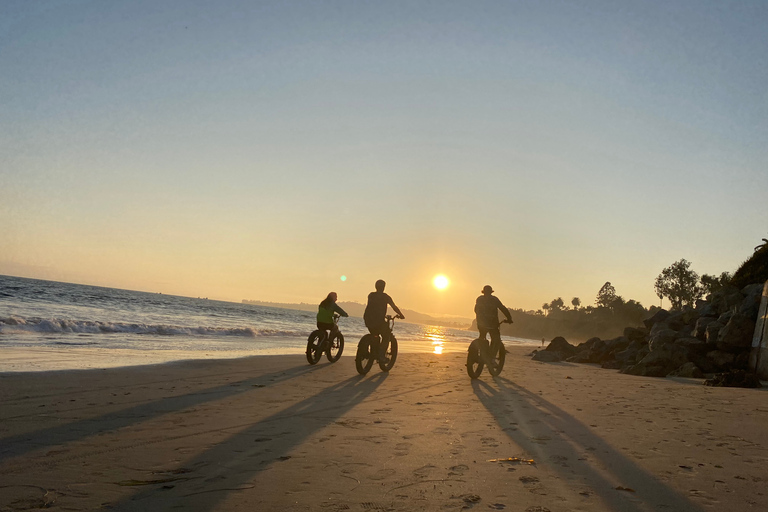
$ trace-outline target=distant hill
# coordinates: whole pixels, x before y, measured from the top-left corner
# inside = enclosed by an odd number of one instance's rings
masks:
[[[462,329],[468,329],[472,323],[472,319],[459,317],[435,317],[407,309],[401,309],[407,321],[413,323],[427,325],[436,325]],[[262,306],[317,312],[318,304],[298,303],[283,303],[252,300],[243,300],[243,304],[250,304]],[[338,302],[339,306],[347,312],[350,316],[362,318],[366,305],[354,302]]]

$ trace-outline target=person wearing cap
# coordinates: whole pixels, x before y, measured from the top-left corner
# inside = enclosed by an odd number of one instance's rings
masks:
[[[482,295],[477,298],[474,310],[476,315],[476,321],[480,337],[485,343],[485,350],[489,348],[486,338],[486,334],[490,334],[492,341],[501,343],[501,337],[499,327],[498,311],[500,310],[504,315],[508,323],[513,323],[510,312],[497,297],[493,296],[494,291],[490,285],[485,285],[482,290]]]
[[[390,305],[397,314],[397,318],[404,319],[404,316],[388,294],[384,293],[386,283],[382,279],[375,282],[375,291],[370,293],[368,297],[368,301],[363,316],[365,324],[371,334],[381,336],[380,357],[383,357],[387,350],[391,333],[386,317],[387,311],[387,307]]]

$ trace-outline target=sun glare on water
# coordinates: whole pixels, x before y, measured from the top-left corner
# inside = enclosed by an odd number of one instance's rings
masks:
[[[436,289],[441,290],[446,289],[449,285],[449,279],[445,275],[439,274],[441,275],[436,275],[433,279],[433,284]]]

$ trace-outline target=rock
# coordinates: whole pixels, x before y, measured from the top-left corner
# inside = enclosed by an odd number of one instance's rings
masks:
[[[649,347],[652,352],[659,349],[664,346],[673,343],[677,337],[677,331],[670,329],[661,329],[655,333],[651,334],[649,342]]]
[[[572,345],[565,340],[565,338],[558,336],[553,339],[546,348],[545,350],[551,352],[557,352],[561,354],[561,360],[571,356],[575,355],[577,351],[575,346]]]
[[[601,364],[601,367],[605,369],[621,369],[624,365],[619,361],[615,359],[611,359],[606,361]]]
[[[754,321],[756,321],[758,315],[762,294],[762,289],[763,285],[759,284],[754,285],[747,285],[741,292],[746,296],[737,310],[737,313],[744,315]]]
[[[725,325],[716,320],[707,324],[706,328],[705,339],[707,343],[713,345],[717,343],[718,336],[720,331]]]
[[[681,315],[681,319],[685,326],[690,326],[692,327],[701,315],[698,311],[694,309],[689,306],[685,306],[683,310]]]
[[[735,360],[735,354],[716,350],[707,353],[706,356],[718,369],[729,369],[733,364]]]
[[[650,317],[644,320],[643,322],[647,329],[651,329],[655,324],[663,321],[671,315],[667,310],[661,309],[660,308],[657,312]]]
[[[683,337],[675,340],[674,343],[678,345],[684,346],[690,349],[694,349],[702,347],[707,344],[703,341],[694,337]]]
[[[545,362],[557,362],[562,361],[562,357],[559,353],[552,351],[548,351],[539,351],[533,356],[532,360],[536,361]]]
[[[704,374],[693,362],[689,362],[684,364],[680,367],[669,374],[668,376],[673,376],[689,378],[704,378]]]
[[[721,315],[726,312],[740,305],[744,297],[738,289],[732,286],[726,286],[714,294],[713,293],[710,299],[711,304],[717,315]]]
[[[717,345],[718,349],[728,351],[738,351],[751,348],[752,339],[755,328],[755,321],[743,314],[739,313],[735,313],[731,317],[727,324],[720,330],[717,339]]]
[[[685,347],[681,347],[673,344],[669,344],[651,352],[636,364],[630,367],[623,369],[622,373],[637,375],[664,377],[687,362],[688,362],[688,351]]]
[[[715,375],[712,379],[708,379],[703,383],[708,386],[758,388],[762,387],[760,381],[754,373],[741,370],[735,370],[730,372],[722,373]]]
[[[591,349],[593,345],[597,343],[601,343],[603,341],[598,337],[592,337],[587,340],[587,341],[580,344],[576,347],[576,350],[579,351],[587,350]]]
[[[648,330],[639,328],[632,327],[628,327],[624,329],[623,336],[630,340],[630,342],[638,341],[642,342],[646,341],[648,334]]]
[[[706,329],[708,325],[716,320],[712,317],[700,317],[696,322],[694,328],[691,335],[703,341],[707,341],[706,333]]]

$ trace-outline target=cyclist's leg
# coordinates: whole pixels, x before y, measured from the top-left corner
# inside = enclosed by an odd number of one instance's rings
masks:
[[[381,341],[379,349],[379,359],[384,361],[389,345],[391,332],[389,328],[388,324],[383,324],[381,331]]]
[[[490,329],[489,332],[491,340],[489,347],[488,353],[489,359],[489,364],[496,355],[497,354],[493,351],[497,351],[502,344],[501,337],[499,329]]]
[[[481,350],[481,356],[486,357],[489,352],[489,344],[487,338],[487,334],[493,330],[491,330],[482,328],[478,328],[479,332],[479,337],[481,340],[480,346]]]

